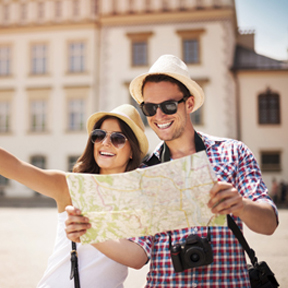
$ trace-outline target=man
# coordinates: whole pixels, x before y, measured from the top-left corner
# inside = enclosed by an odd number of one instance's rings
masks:
[[[214,214],[231,214],[238,225],[242,230],[242,221],[254,232],[270,235],[274,232],[278,224],[277,209],[268,195],[267,189],[261,178],[261,173],[258,165],[252,154],[244,144],[235,140],[213,137],[195,131],[189,115],[198,109],[204,102],[204,93],[198,84],[191,80],[187,66],[177,57],[170,55],[163,55],[155,63],[148,72],[137,77],[130,83],[130,91],[132,96],[140,105],[143,112],[147,117],[149,125],[163,142],[155,151],[144,164],[153,165],[192,154],[205,149],[210,162],[218,178],[218,182],[213,187],[210,192],[211,198],[208,204]],[[250,287],[248,272],[243,249],[228,227],[210,227],[211,244],[214,256],[213,263],[175,273],[170,253],[170,246],[184,243],[189,235],[197,235],[203,238],[207,237],[208,227],[188,227],[184,229],[164,232],[151,236],[135,238],[128,240],[122,239],[117,249],[123,251],[121,257],[116,257],[114,252],[104,247],[105,243],[95,247],[112,259],[130,267],[141,268],[147,258],[143,256],[143,248],[150,262],[150,269],[148,273],[146,287],[230,287]],[[85,229],[90,227],[83,224],[74,225],[75,222],[84,222],[70,216],[66,224],[66,230],[68,238],[75,241],[79,241],[79,236],[85,234]],[[67,211],[72,215],[78,214],[70,207]]]
[[[204,94],[201,88],[190,78],[187,66],[177,57],[170,55],[163,55],[155,63],[148,72],[137,77],[130,83],[130,92],[132,96],[139,104],[147,118],[149,125],[163,142],[146,162],[147,165],[153,165],[192,154],[201,150],[206,150],[207,155],[218,177],[218,181],[210,192],[211,198],[208,204],[214,214],[231,214],[238,225],[242,228],[242,221],[254,232],[270,235],[275,231],[278,222],[276,207],[269,197],[267,189],[261,178],[261,173],[257,163],[249,149],[241,142],[213,137],[195,131],[189,115],[200,107],[204,101]],[[150,270],[147,276],[147,287],[250,287],[249,279],[243,251],[238,241],[228,227],[211,227],[211,244],[213,249],[214,259],[213,264],[186,270],[175,274],[170,255],[169,244],[169,237],[172,243],[184,243],[186,238],[193,233],[201,237],[207,237],[207,227],[191,227],[185,229],[157,234],[153,236],[136,238],[131,240],[143,247],[150,259]]]

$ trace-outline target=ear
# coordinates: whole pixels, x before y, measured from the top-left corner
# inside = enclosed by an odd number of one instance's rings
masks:
[[[133,154],[131,150],[130,155],[130,157],[128,158],[133,159]]]
[[[192,95],[188,98],[187,99],[185,103],[186,103],[186,107],[187,111],[189,114],[193,111],[194,105],[194,96]]]

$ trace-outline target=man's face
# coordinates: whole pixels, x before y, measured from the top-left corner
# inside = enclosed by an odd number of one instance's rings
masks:
[[[176,113],[171,115],[167,115],[162,112],[160,108],[158,108],[155,115],[147,118],[148,122],[150,126],[155,132],[160,139],[165,141],[169,141],[177,139],[181,137],[187,126],[188,121],[190,122],[189,114],[192,111],[194,102],[193,97],[189,97],[187,101],[178,104],[178,108]],[[158,104],[169,100],[180,101],[183,97],[183,93],[181,92],[176,84],[169,82],[164,81],[157,83],[151,82],[147,82],[144,87],[143,92],[144,103],[153,103]]]

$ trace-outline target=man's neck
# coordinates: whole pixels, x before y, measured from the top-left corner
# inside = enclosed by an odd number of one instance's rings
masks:
[[[168,147],[170,152],[170,156],[172,159],[176,159],[190,155],[196,153],[194,130],[184,133],[183,137],[170,141],[165,142]]]

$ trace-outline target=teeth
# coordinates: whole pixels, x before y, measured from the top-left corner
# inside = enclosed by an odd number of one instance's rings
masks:
[[[111,156],[115,156],[114,155],[113,153],[105,152],[100,152],[101,155]]]
[[[164,129],[168,127],[173,123],[171,122],[163,124],[161,124],[157,123],[157,125],[160,129]]]

